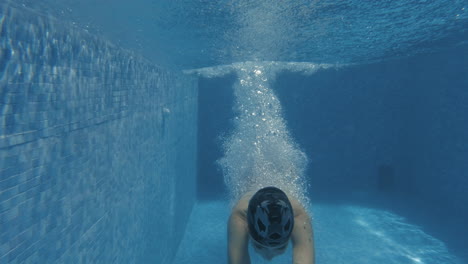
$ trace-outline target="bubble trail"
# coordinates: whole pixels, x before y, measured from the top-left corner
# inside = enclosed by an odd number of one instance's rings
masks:
[[[307,185],[304,174],[308,161],[306,155],[299,148],[290,135],[285,121],[282,114],[281,104],[274,92],[270,87],[275,78],[278,69],[267,64],[258,64],[253,62],[234,65],[238,78],[233,88],[235,97],[234,110],[236,114],[234,121],[234,129],[228,138],[223,143],[224,156],[217,161],[224,174],[224,181],[230,192],[231,203],[236,202],[241,196],[250,191],[254,191],[267,186],[276,186],[306,205],[308,202],[306,194]]]

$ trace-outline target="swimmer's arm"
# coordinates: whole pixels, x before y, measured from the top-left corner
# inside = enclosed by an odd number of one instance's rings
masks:
[[[295,217],[295,223],[292,234],[293,252],[293,264],[315,264],[314,240],[312,227],[310,219],[306,212],[302,214]]]
[[[237,213],[233,212],[229,218],[228,229],[228,264],[250,264],[250,257],[248,251],[248,229],[246,221]]]

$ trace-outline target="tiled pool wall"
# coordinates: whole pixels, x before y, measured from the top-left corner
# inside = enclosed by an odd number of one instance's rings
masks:
[[[197,82],[192,78],[160,68],[132,54],[71,26],[29,10],[2,3],[0,9],[0,263],[170,263],[182,235],[195,198],[197,101]]]

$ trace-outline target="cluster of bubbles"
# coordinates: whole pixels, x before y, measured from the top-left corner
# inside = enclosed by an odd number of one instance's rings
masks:
[[[217,161],[223,172],[225,183],[229,190],[232,204],[240,199],[244,194],[269,186],[276,186],[304,204],[308,203],[307,194],[307,182],[304,175],[308,160],[305,154],[294,141],[290,134],[286,123],[284,119],[281,104],[271,87],[271,83],[274,82],[277,72],[285,70],[296,71],[306,74],[311,74],[321,68],[331,67],[331,65],[319,65],[308,63],[256,62],[244,62],[235,64],[192,70],[187,73],[196,73],[209,78],[224,75],[234,71],[238,77],[233,87],[235,99],[234,107],[235,115],[233,132],[223,141],[224,156]]]

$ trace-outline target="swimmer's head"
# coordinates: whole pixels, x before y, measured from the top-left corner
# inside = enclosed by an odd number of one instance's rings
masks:
[[[255,193],[249,202],[247,214],[248,227],[250,235],[254,241],[254,246],[258,246],[260,248],[282,249],[286,247],[292,232],[294,225],[294,213],[290,201],[284,192],[275,187],[266,187]]]

